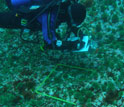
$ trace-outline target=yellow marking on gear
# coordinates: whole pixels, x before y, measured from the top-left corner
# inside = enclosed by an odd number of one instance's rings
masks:
[[[15,16],[18,17],[19,16],[17,12]]]

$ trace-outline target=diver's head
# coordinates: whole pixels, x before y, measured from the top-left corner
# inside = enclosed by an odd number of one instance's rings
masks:
[[[68,8],[68,13],[70,18],[70,22],[72,26],[79,26],[84,20],[86,16],[86,10],[85,6],[82,5],[78,3],[73,3],[75,4],[71,4]]]

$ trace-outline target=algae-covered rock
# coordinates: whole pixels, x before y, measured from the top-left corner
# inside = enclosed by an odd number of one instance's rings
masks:
[[[115,13],[112,17],[112,23],[117,23],[119,20],[117,13],[116,15]]]

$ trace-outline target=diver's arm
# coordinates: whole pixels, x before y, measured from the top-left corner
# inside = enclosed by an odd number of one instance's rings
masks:
[[[13,28],[11,29],[16,28],[21,28],[21,19],[18,17],[16,17],[16,13],[14,12],[0,12],[0,27],[3,28]]]
[[[27,23],[31,21],[29,20],[32,20],[33,15],[25,15],[17,14],[17,13],[13,11],[8,11],[10,12],[0,12],[0,27],[3,28],[18,29],[24,28],[23,24],[21,23],[24,19],[25,21],[26,19]],[[38,20],[35,20],[27,26],[25,27],[27,28],[33,30],[31,31],[35,30],[39,30],[40,25],[39,24],[37,21]]]
[[[72,51],[79,50],[84,46],[84,42],[80,42],[79,40],[73,41],[65,41],[57,40],[52,43],[54,44],[46,44],[45,46],[45,50],[47,48],[48,49],[59,50],[63,50]]]

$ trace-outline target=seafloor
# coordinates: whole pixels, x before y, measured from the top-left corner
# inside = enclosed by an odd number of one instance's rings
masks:
[[[80,0],[87,8],[87,15],[86,19],[83,24],[83,29],[86,34],[92,36],[93,43],[97,43],[92,51],[90,51],[83,53],[65,52],[49,50],[41,51],[40,46],[42,45],[36,44],[28,43],[21,40],[19,36],[19,30],[13,29],[14,30],[0,28],[0,107],[74,107],[72,106],[79,107],[124,107],[124,0]],[[4,0],[0,0],[0,11],[7,11],[8,9],[5,4]],[[65,33],[66,24],[62,24],[58,29],[62,29],[61,31],[61,35]],[[49,74],[51,71],[52,73],[49,78],[45,81],[44,80]],[[58,64],[64,64],[62,65],[55,66]]]

